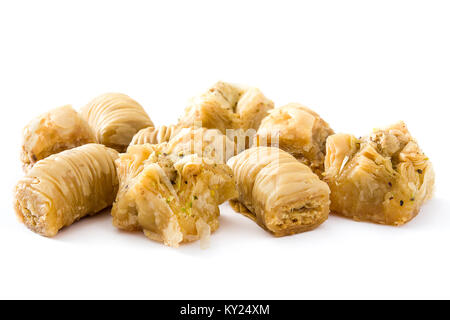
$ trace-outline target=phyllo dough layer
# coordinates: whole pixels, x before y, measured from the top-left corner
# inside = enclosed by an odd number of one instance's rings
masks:
[[[432,196],[434,181],[434,172],[428,157],[423,153],[403,122],[401,122],[383,129],[377,129],[371,134],[361,139],[347,134],[337,134],[329,137],[327,141],[327,149],[324,178],[331,188],[331,210],[335,213],[358,220],[369,221],[382,224],[401,225],[409,221],[417,215],[422,204]]]
[[[114,161],[118,156],[117,151],[98,144],[87,144],[48,157],[36,163],[26,176],[17,183],[15,190],[15,209],[18,216],[23,223],[33,231],[45,236],[54,236],[62,227],[70,225],[77,220],[85,216],[94,214],[111,205],[116,195],[118,187],[118,181]]]
[[[329,189],[326,183],[322,182],[307,166],[301,163],[288,153],[277,148],[267,147],[253,147],[232,158],[228,162],[234,173],[239,196],[230,202],[234,209],[255,221],[262,227],[277,236],[289,235],[310,230],[315,228],[327,219],[329,211]]]

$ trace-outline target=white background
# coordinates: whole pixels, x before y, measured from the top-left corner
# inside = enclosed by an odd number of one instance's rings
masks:
[[[0,1],[0,93],[2,152],[1,158],[0,263],[0,298],[184,298],[287,299],[310,298],[450,298],[450,236],[449,167],[450,47],[450,9],[448,1],[157,1],[128,1]],[[315,231],[284,238],[274,238],[244,217],[233,212],[227,204],[221,207],[221,228],[212,236],[210,249],[201,250],[197,242],[174,249],[146,239],[143,234],[122,232],[115,229],[108,213],[82,220],[51,239],[33,234],[17,221],[12,208],[12,188],[22,174],[19,158],[21,128],[33,117],[52,108],[69,103],[78,108],[100,93],[115,91],[126,93],[141,103],[157,125],[174,123],[181,114],[189,98],[203,91],[218,80],[236,82],[258,87],[279,106],[291,102],[300,102],[314,109],[337,131],[363,135],[378,127],[404,120],[434,164],[437,176],[435,196],[414,220],[400,228],[356,222],[333,216]]]

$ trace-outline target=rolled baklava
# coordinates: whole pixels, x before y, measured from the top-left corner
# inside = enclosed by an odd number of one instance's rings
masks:
[[[276,236],[285,236],[314,229],[328,218],[329,208],[329,196],[330,190],[325,182],[321,181],[311,170],[308,166],[301,163],[288,153],[280,149],[271,147],[253,147],[228,160],[228,165],[232,168],[235,178],[239,196],[232,200],[231,204],[234,209],[253,220],[259,225]]]
[[[381,224],[396,225],[401,225],[409,221],[419,213],[421,207],[425,201],[431,198],[434,185],[434,173],[432,165],[428,157],[423,153],[403,122],[399,122],[386,128],[374,130],[372,134],[360,139],[348,134],[334,134],[327,139],[324,180],[329,184],[331,191],[331,211],[358,221],[368,221]]]
[[[94,99],[84,107],[82,108],[81,113],[83,117],[89,124],[94,132],[97,143],[103,144],[120,152],[125,152],[133,137],[139,130],[152,126],[153,128],[153,123],[150,118],[140,104],[125,94],[117,93],[108,93],[99,96]]]
[[[55,154],[37,162],[24,178],[19,181],[15,188],[15,199],[14,204],[16,213],[22,222],[33,231],[42,235],[50,237],[56,235],[60,229],[73,223],[84,216],[92,215],[111,205],[115,198],[118,188],[118,180],[114,160],[118,157],[118,153],[114,150],[98,144],[87,144],[82,146]]]

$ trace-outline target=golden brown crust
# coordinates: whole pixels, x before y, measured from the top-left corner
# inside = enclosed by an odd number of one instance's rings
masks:
[[[25,177],[18,182],[15,189],[15,210],[20,220],[33,231],[45,236],[54,236],[62,228],[71,224],[84,216],[94,214],[111,205],[117,192],[118,182],[114,161],[118,155],[116,151],[99,144],[87,144],[48,157],[37,162]]]
[[[103,144],[120,152],[125,152],[134,135],[141,129],[154,126],[150,118],[140,104],[125,94],[117,93],[106,93],[95,98],[81,110],[81,114],[85,120],[89,123],[94,132],[97,143]]]
[[[307,166],[302,164],[289,154],[277,148],[263,147],[253,147],[230,159],[227,163],[232,169],[235,176],[239,197],[231,201],[231,205],[236,211],[245,215],[276,236],[283,236],[306,231],[314,229],[327,219],[329,210],[329,187],[317,177]]]
[[[420,149],[417,143],[412,137],[402,121],[384,129],[377,129],[371,134],[361,139],[345,134],[337,134],[329,137],[327,141],[327,151],[324,178],[331,188],[331,211],[358,221],[369,221],[381,224],[396,225],[401,225],[413,219],[418,213],[422,204],[432,196],[434,181],[434,172],[430,161]]]

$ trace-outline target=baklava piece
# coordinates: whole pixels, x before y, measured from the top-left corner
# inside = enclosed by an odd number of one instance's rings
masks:
[[[82,108],[81,113],[83,117],[89,124],[94,132],[97,143],[103,144],[120,152],[124,152],[130,143],[134,135],[141,129],[154,126],[150,118],[140,104],[125,94],[117,93],[108,93],[97,97],[84,107]]]
[[[245,131],[249,129],[257,130],[261,121],[274,106],[273,102],[265,97],[259,89],[250,87],[235,85],[223,82],[218,82],[205,93],[197,97],[193,98],[189,105],[186,109],[183,117],[179,122],[179,127],[202,127],[219,130],[225,135],[228,128],[235,130],[240,129]]]
[[[329,208],[329,196],[330,190],[326,183],[322,181],[313,173],[309,167],[301,163],[288,153],[280,149],[271,147],[253,147],[230,159],[227,163],[233,170],[239,195],[230,202],[234,210],[255,221],[259,225],[276,236],[284,236],[312,230],[321,224],[328,218]]]
[[[23,140],[21,156],[23,167],[26,172],[38,161],[44,159],[53,154],[89,143],[96,142],[92,131],[87,123],[69,104],[52,110],[37,117],[30,122],[23,130]]]
[[[114,161],[118,156],[117,151],[98,144],[87,144],[82,146],[55,154],[37,162],[24,178],[19,181],[15,188],[15,197],[14,204],[16,213],[22,222],[31,230],[44,236],[55,236],[60,229],[73,223],[86,215],[92,215],[111,205],[116,195],[118,188],[118,180]]]
[[[434,181],[434,172],[428,157],[423,153],[403,122],[400,122],[384,129],[375,129],[372,134],[360,139],[348,134],[338,134],[330,136],[327,141],[324,180],[329,184],[331,191],[331,211],[358,221],[366,221],[397,226],[404,224],[414,218],[418,213],[422,204],[432,196]]]
[[[268,116],[263,119],[257,133],[255,140],[255,145],[262,146],[276,146],[289,153],[301,162],[308,166],[321,178],[324,168],[324,162],[327,137],[334,133],[327,123],[316,113],[308,108],[296,103],[292,103],[282,107],[272,110]]]
[[[151,144],[129,146],[127,153],[121,154],[117,162],[120,185],[118,195],[112,209],[113,222],[116,227],[126,230],[143,230],[147,237],[173,247],[178,247],[180,243],[189,242],[200,239],[203,247],[205,246],[210,234],[219,227],[219,205],[236,195],[233,176],[231,170],[227,165],[217,163],[210,159],[193,154],[189,155],[172,153],[167,150],[167,144],[152,145]]]

